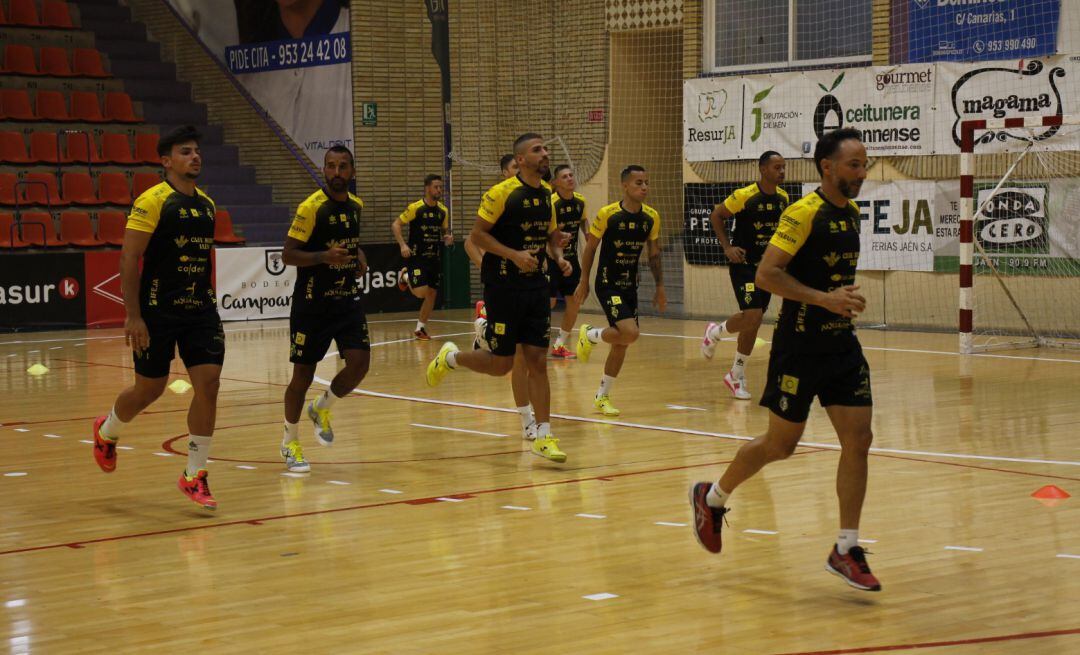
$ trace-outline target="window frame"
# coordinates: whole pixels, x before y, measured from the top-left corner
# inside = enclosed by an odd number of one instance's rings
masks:
[[[783,61],[756,64],[717,66],[715,62],[716,56],[716,7],[719,0],[704,0],[703,8],[702,72],[706,74],[719,74],[765,72],[773,71],[777,69],[792,70],[809,69],[835,65],[868,64],[872,63],[873,54],[871,45],[871,52],[865,55],[797,60],[793,58],[796,52],[796,0],[788,0],[788,25],[787,58]],[[871,44],[873,24],[871,20]]]

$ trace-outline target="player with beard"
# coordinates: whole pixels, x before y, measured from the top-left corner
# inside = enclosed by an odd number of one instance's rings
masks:
[[[758,288],[755,283],[757,265],[777,226],[782,212],[789,203],[788,194],[779,186],[785,179],[785,159],[776,151],[767,151],[759,157],[760,179],[756,182],[736,190],[714,209],[710,217],[711,223],[729,262],[729,274],[740,311],[721,323],[710,322],[706,327],[701,349],[705,359],[712,359],[718,342],[724,332],[738,334],[736,355],[730,370],[722,380],[736,399],[745,400],[750,398],[745,375],[745,365],[753,350],[764,313],[770,301],[770,294]],[[734,217],[732,237],[728,238],[725,221]]]
[[[516,353],[521,353],[528,368],[528,388],[536,419],[536,436],[531,445],[532,453],[562,463],[566,459],[550,429],[550,388],[546,365],[550,314],[545,249],[551,254],[551,260],[565,274],[571,265],[562,258],[561,236],[551,213],[551,191],[542,178],[549,170],[548,152],[540,135],[528,132],[514,142],[514,156],[519,168],[518,174],[494,186],[484,195],[470,238],[483,252],[482,275],[487,322],[484,338],[491,349],[462,352],[451,342],[445,344],[426,370],[428,386],[438,385],[449,371],[462,367],[494,376],[503,376],[511,371]]]
[[[370,346],[367,322],[361,302],[358,281],[366,272],[367,261],[360,247],[360,219],[363,201],[348,191],[355,174],[353,155],[348,148],[339,145],[328,149],[324,159],[325,188],[318,190],[299,205],[284,245],[283,262],[298,268],[290,315],[290,360],[293,364],[293,373],[284,395],[285,426],[280,451],[289,472],[308,472],[311,466],[304,458],[299,438],[299,422],[307,391],[313,380],[316,366],[325,356],[333,341],[346,364],[334,377],[329,388],[307,407],[307,416],[313,422],[315,439],[323,446],[331,446],[334,441],[330,411],[335,402],[354,390],[369,371]]]
[[[108,415],[98,417],[93,423],[93,454],[97,464],[105,473],[114,471],[117,464],[116,444],[128,423],[160,397],[167,386],[171,363],[178,348],[193,388],[193,396],[187,416],[188,440],[188,463],[178,482],[178,487],[190,500],[210,511],[218,506],[210,491],[206,466],[215,425],[220,375],[224,358],[225,342],[211,277],[211,256],[214,239],[215,204],[195,183],[201,171],[200,135],[192,125],[175,129],[161,137],[157,149],[165,174],[164,181],[148,189],[134,201],[127,223],[120,257],[120,276],[126,313],[124,330],[126,343],[132,347],[136,382],[121,392]]]
[[[788,207],[758,266],[756,285],[784,298],[775,331],[768,367],[767,382],[760,404],[770,410],[767,433],[742,446],[717,483],[699,482],[689,488],[695,534],[701,545],[714,554],[722,551],[721,530],[728,509],[725,504],[735,489],[769,463],[791,456],[803,434],[813,398],[818,397],[837,434],[841,449],[836,481],[841,529],[824,567],[858,589],[878,592],[882,587],[870,570],[862,547],[858,545],[858,531],[867,482],[868,454],[872,441],[872,397],[868,365],[851,321],[865,309],[866,301],[854,283],[859,253],[859,209],[852,199],[857,197],[867,173],[867,155],[858,130],[847,128],[828,132],[816,145],[814,157],[822,186]]]

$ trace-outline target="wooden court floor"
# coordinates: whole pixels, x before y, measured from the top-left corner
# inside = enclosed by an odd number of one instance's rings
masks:
[[[309,475],[287,475],[279,458],[282,390],[289,373],[286,321],[227,324],[227,353],[210,472],[219,511],[206,514],[181,496],[174,486],[183,464],[188,396],[169,392],[124,435],[117,472],[103,475],[91,460],[90,425],[133,375],[120,330],[0,334],[0,427],[4,458],[0,465],[0,632],[2,653],[675,653],[800,654],[892,652],[1053,655],[1080,652],[1080,355],[1048,350],[1007,351],[996,356],[957,357],[955,335],[860,331],[872,370],[876,441],[862,531],[882,593],[856,592],[822,569],[838,523],[833,481],[837,442],[821,408],[814,408],[798,455],[769,467],[734,495],[723,555],[711,556],[697,545],[688,526],[687,485],[716,477],[743,441],[767,425],[765,409],[729,398],[721,380],[735,346],[724,342],[711,363],[699,357],[700,322],[648,318],[611,396],[623,415],[606,421],[591,409],[607,346],[598,346],[590,363],[551,361],[555,434],[570,458],[561,466],[530,455],[520,437],[508,380],[455,372],[436,390],[426,388],[422,371],[445,337],[469,348],[471,324],[465,312],[438,313],[431,343],[411,341],[412,316],[372,316],[373,360],[361,392],[334,406],[335,447],[321,449],[303,424],[302,440],[314,468]],[[768,354],[760,348],[747,368],[752,391],[759,395]],[[1040,502],[1031,493],[1050,484],[1074,495],[1055,504]],[[318,378],[333,377],[336,360],[321,363]],[[24,371],[36,362],[51,369],[37,378]]]

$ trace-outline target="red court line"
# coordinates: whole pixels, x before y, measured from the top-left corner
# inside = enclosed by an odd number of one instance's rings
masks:
[[[1080,634],[1080,628],[1014,634],[946,641],[876,646],[822,651],[812,651],[786,653],[780,655],[846,655],[866,653],[889,652],[978,644],[1021,640]]]
[[[1007,469],[969,464],[947,461],[942,461],[915,457],[884,453],[871,453],[875,456],[918,462],[928,463],[980,470],[1013,474],[1041,478],[1048,478],[1071,481],[1080,481],[1080,478],[1048,474]]]
[[[78,549],[90,544],[118,541],[241,525],[260,525],[267,522],[287,519],[321,515],[398,505],[427,505],[427,501],[442,497],[447,498],[466,498],[474,496],[551,486],[574,484],[591,481],[610,481],[614,478],[634,476],[714,466],[730,463],[731,459],[690,465],[684,465],[611,474],[582,478],[576,478],[518,485],[476,491],[440,494],[424,498],[404,499],[321,510],[243,519],[218,523],[104,537],[0,551],[0,556],[66,548]],[[812,450],[805,450],[794,455],[811,454],[826,451]]]

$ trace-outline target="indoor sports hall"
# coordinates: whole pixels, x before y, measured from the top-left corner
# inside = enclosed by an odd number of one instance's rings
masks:
[[[0,495],[0,653],[719,653],[780,655],[1080,653],[1080,3],[1069,0],[505,0],[0,0]],[[157,302],[157,267],[180,251],[176,298],[195,299],[194,275],[212,281],[208,313],[220,321],[224,350],[219,376],[206,383],[208,337],[180,338],[157,377],[140,360],[134,310]],[[550,420],[530,369],[531,414],[521,414],[515,373],[484,375],[465,362],[499,360],[506,311],[523,307],[534,288],[493,295],[503,272],[540,276],[551,290],[550,343],[527,365],[546,368]],[[341,338],[316,351],[299,421],[285,408],[307,348],[295,318],[319,270],[334,270],[333,249],[350,252],[351,311],[366,322],[364,348]],[[873,434],[861,451],[837,435],[839,357],[830,352],[794,379],[776,363],[813,323],[806,315],[853,325],[869,381],[856,392]],[[580,225],[557,224],[534,274],[488,247],[478,268],[469,248],[496,242],[514,253],[515,196],[533,177],[551,194],[583,203]],[[768,436],[820,378],[798,445],[728,492],[720,480]],[[818,298],[785,300],[768,269],[799,282],[809,269],[828,271],[821,294],[850,289],[856,309],[830,313]],[[838,471],[865,460],[866,494],[856,526],[840,515]],[[837,569],[836,553],[863,553],[881,586],[868,590]],[[152,403],[122,421],[121,392],[150,378],[161,383]],[[847,215],[799,223],[800,210],[840,189]],[[625,262],[624,217],[648,217],[653,230]],[[182,155],[201,212],[174,214]],[[355,208],[359,220],[309,209],[315,196]],[[369,354],[361,382],[338,394],[359,349]],[[427,237],[408,208],[423,199],[437,216]],[[841,166],[856,143],[861,170],[852,191]],[[355,238],[312,246],[332,221]],[[723,552],[710,552],[702,511],[723,535]],[[859,132],[826,154],[817,144],[850,127]],[[436,250],[421,278],[417,243],[428,237]],[[209,443],[195,408],[212,393]],[[757,333],[728,330],[754,311],[763,319]],[[742,281],[755,229],[764,254]],[[555,440],[566,461],[537,452],[536,437]],[[578,286],[557,283],[570,259],[582,270]],[[629,266],[615,300],[604,275]],[[147,326],[150,343],[188,318]],[[438,291],[428,317],[420,279]],[[782,242],[801,227],[798,255]],[[622,369],[612,362],[628,332]],[[314,332],[333,320],[310,314]]]

